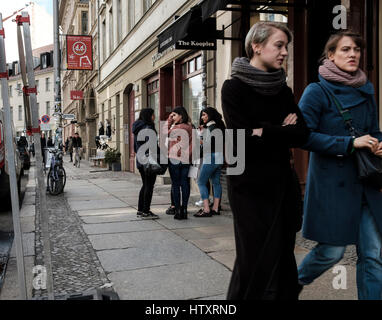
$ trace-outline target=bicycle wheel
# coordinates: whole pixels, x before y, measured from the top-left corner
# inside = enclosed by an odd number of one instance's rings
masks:
[[[58,174],[60,183],[60,190],[61,188],[60,193],[62,193],[63,192],[66,184],[66,173],[64,168],[62,167],[61,167],[56,170],[58,170]]]
[[[51,168],[49,170],[47,178],[47,186],[48,192],[52,195],[58,195],[60,192],[60,185],[59,178],[57,181],[54,177],[54,175]]]

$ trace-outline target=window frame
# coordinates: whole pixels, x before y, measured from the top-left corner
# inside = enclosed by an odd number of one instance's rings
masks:
[[[184,81],[188,79],[203,73],[203,67],[202,65],[200,69],[196,69],[197,65],[197,59],[202,57],[202,53],[198,52],[194,54],[190,56],[189,56],[181,61],[182,79],[182,81]],[[189,72],[189,65],[192,60],[195,64],[195,71],[191,72]],[[187,70],[185,75],[183,72],[184,65],[185,65],[187,65]]]

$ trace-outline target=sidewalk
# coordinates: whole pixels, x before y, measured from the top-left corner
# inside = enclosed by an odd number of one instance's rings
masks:
[[[81,168],[75,168],[65,156],[65,167],[67,174],[67,182],[62,199],[56,198],[51,201],[61,202],[61,207],[68,206],[70,213],[66,216],[72,220],[65,228],[64,214],[59,212],[59,206],[52,214],[60,217],[51,217],[50,221],[53,234],[52,258],[54,263],[55,289],[60,290],[60,294],[71,293],[70,289],[99,286],[111,283],[121,299],[165,299],[175,300],[194,299],[225,299],[235,256],[235,247],[231,212],[224,210],[221,215],[210,218],[196,218],[192,216],[199,208],[192,205],[200,198],[198,194],[191,194],[188,220],[176,220],[164,213],[169,205],[170,185],[155,185],[151,210],[161,217],[157,220],[142,220],[136,217],[138,196],[141,183],[139,176],[125,172],[113,172],[91,167],[87,161],[81,161]],[[347,290],[333,290],[332,281],[336,275],[330,270],[311,285],[304,289],[300,298],[304,300],[331,300],[356,299],[355,278],[355,267],[350,264],[345,266],[347,271]],[[309,250],[297,245],[295,251],[297,262],[301,261]],[[78,267],[78,250],[88,256],[82,263],[83,267]],[[68,274],[66,269],[71,269],[72,281],[68,285]],[[70,260],[66,257],[68,251],[74,251]],[[62,259],[54,258],[62,252]],[[59,249],[63,241],[66,245]],[[89,280],[91,272],[93,281]]]

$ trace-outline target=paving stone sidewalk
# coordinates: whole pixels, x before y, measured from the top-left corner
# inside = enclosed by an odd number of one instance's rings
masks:
[[[231,213],[226,207],[221,216],[215,216],[211,218],[196,218],[192,215],[200,208],[191,205],[200,198],[197,193],[193,193],[190,200],[189,219],[178,221],[164,213],[169,205],[170,186],[157,184],[154,190],[152,211],[160,216],[160,220],[140,220],[136,215],[139,189],[141,185],[140,176],[126,172],[115,172],[92,167],[86,161],[82,161],[81,168],[74,168],[65,156],[65,168],[67,172],[67,183],[64,194],[56,197],[47,195],[50,219],[49,223],[50,229],[55,295],[58,299],[64,298],[66,294],[78,293],[110,283],[121,299],[135,300],[140,299],[180,300],[193,299],[225,299],[235,257],[235,246]],[[346,290],[333,290],[332,281],[335,276],[330,269],[315,282],[304,289],[300,298],[304,300],[320,299],[321,300],[356,299],[355,272],[353,253],[349,250],[349,257],[339,263],[345,265],[348,275]],[[24,219],[33,219],[36,223],[36,230],[27,224],[23,228],[28,268],[28,286],[31,287],[31,272],[32,266],[42,264],[42,242],[38,208],[35,216],[34,203],[38,204],[38,198],[23,203]],[[297,263],[300,262],[314,244],[302,238],[299,233],[295,250]],[[15,269],[11,264],[13,273],[9,273],[7,287],[11,287],[16,280]],[[34,298],[44,298],[47,292],[33,291]],[[11,295],[2,293],[6,298]]]

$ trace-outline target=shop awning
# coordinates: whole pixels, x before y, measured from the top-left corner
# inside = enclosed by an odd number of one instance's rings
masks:
[[[202,11],[201,6],[197,5],[176,20],[166,29],[162,33],[158,35],[158,53],[161,53],[173,46],[177,49],[216,50],[216,18],[209,18],[202,22]]]
[[[202,2],[198,4],[201,6],[202,14],[202,21],[204,21],[209,18],[212,14],[216,13],[218,10],[222,10],[226,8],[226,6],[230,3],[232,3],[232,0],[205,0]]]

